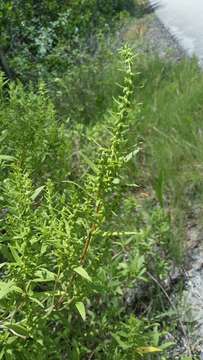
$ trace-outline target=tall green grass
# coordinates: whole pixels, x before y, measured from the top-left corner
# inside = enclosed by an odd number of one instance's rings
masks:
[[[135,92],[136,100],[142,103],[141,110],[141,120],[136,123],[136,128],[140,138],[143,139],[143,146],[145,154],[145,159],[149,174],[154,179],[161,171],[164,175],[166,184],[173,186],[179,183],[183,191],[188,183],[194,179],[195,182],[201,179],[202,145],[203,111],[202,101],[203,91],[203,76],[197,64],[196,60],[184,60],[179,63],[174,64],[166,62],[157,58],[150,58],[146,57],[140,57],[140,65],[138,65],[140,74],[137,80],[139,84]]]
[[[156,197],[160,204],[169,211],[174,227],[175,238],[171,247],[177,252],[176,246],[180,239],[185,240],[186,236],[184,231],[185,227],[184,222],[188,211],[192,209],[192,202],[197,201],[201,204],[203,184],[202,172],[203,150],[202,142],[203,138],[203,75],[195,59],[185,59],[176,63],[166,61],[155,56],[139,55],[136,66],[139,73],[136,78],[134,93],[135,107],[131,107],[131,131],[130,140],[131,144],[139,143],[142,148],[135,164],[135,168],[139,167],[139,171],[131,170],[131,177],[134,171],[136,180],[140,183],[152,188]],[[136,115],[137,103],[141,103],[139,121]],[[185,242],[181,242],[179,248],[179,254],[184,247]]]

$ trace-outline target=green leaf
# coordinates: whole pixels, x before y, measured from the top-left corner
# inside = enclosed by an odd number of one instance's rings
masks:
[[[79,267],[73,269],[74,271],[82,277],[91,282],[92,282],[92,279],[91,278],[83,267],[79,266]]]
[[[136,348],[136,351],[141,354],[155,353],[163,351],[161,349],[156,347],[150,346],[145,346],[143,347]]]
[[[42,187],[39,187],[36,189],[31,197],[32,201],[36,201],[35,200],[42,191],[43,190],[45,186],[40,186]]]
[[[82,156],[86,163],[94,172],[95,173],[97,174],[98,173],[98,169],[96,165],[92,162],[93,161],[89,159],[84,153],[80,152],[81,156]]]
[[[42,308],[44,308],[44,305],[37,299],[33,297],[30,297],[30,300],[34,302],[40,306]]]
[[[118,178],[114,178],[112,182],[114,185],[119,185],[120,183],[120,179]]]
[[[31,281],[36,282],[44,282],[55,281],[55,273],[52,272],[48,270],[43,268],[44,269],[37,270],[34,275],[37,278],[35,278]]]
[[[6,265],[8,265],[8,263],[6,262],[0,264],[0,269],[1,269]]]
[[[5,282],[1,281],[0,282],[0,300],[6,297],[9,293],[14,292],[22,292],[22,290],[20,288],[16,287],[14,282],[12,281]]]
[[[119,335],[117,334],[113,334],[113,333],[111,334],[114,339],[115,339],[117,343],[123,350],[126,350],[131,346],[126,344],[128,343],[126,343],[122,340],[121,339]]]
[[[7,340],[7,344],[11,345],[12,344],[17,340],[16,337],[17,336],[9,336]]]
[[[22,262],[21,259],[18,254],[16,250],[13,246],[9,245],[9,248],[16,263],[19,264]]]
[[[9,330],[14,334],[17,336],[21,337],[21,338],[25,339],[30,336],[29,335],[29,334],[27,330],[24,326],[18,324],[12,323],[13,324],[8,323],[4,323],[4,327],[5,327]]]
[[[6,155],[0,155],[0,161],[13,161],[16,159],[12,156]]]
[[[125,161],[125,162],[129,162],[136,154],[137,156],[137,152],[138,154],[140,150],[141,149],[137,148],[135,150],[131,152],[127,155],[126,154]]]
[[[11,254],[7,245],[3,244],[1,244],[0,247],[0,252],[2,256],[3,254],[3,257],[7,260],[12,262],[13,260],[13,258]]]
[[[84,304],[81,302],[77,302],[75,305],[83,320],[85,321],[86,319],[86,313]]]
[[[5,348],[1,350],[0,355],[0,360],[2,360],[4,358],[5,352]]]
[[[167,349],[171,347],[176,345],[175,342],[167,342],[165,343],[161,345],[160,344],[160,348],[162,351]]]

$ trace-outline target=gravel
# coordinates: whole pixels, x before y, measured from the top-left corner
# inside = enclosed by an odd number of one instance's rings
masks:
[[[147,25],[147,30],[144,36],[144,46],[145,50],[158,55],[163,58],[165,58],[169,60],[173,60],[178,61],[187,56],[185,51],[179,43],[177,38],[170,33],[170,32],[163,24],[155,14],[148,16]]]
[[[185,285],[185,289],[182,295],[182,300],[180,308],[180,312],[182,315],[182,320],[187,325],[189,332],[191,344],[194,350],[202,354],[203,359],[203,228],[201,224],[198,224],[198,219],[202,218],[202,209],[199,210],[199,215],[194,225],[188,227],[187,233],[188,253],[188,263],[187,280]]]

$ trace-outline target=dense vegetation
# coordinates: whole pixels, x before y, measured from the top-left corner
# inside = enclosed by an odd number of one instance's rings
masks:
[[[80,0],[70,1],[36,1],[10,0],[0,3],[1,42],[0,57],[3,72],[0,83],[0,179],[1,183],[0,206],[0,314],[0,359],[105,359],[168,359],[180,336],[188,337],[180,324],[178,310],[171,309],[169,275],[174,265],[181,262],[184,252],[184,215],[188,201],[200,191],[202,185],[201,166],[202,109],[201,96],[203,78],[195,61],[186,60],[176,65],[136,51],[136,37],[133,49],[122,44],[121,36],[117,37],[114,31],[126,23],[130,12],[137,19],[145,9],[144,2]],[[171,332],[173,341],[169,341]]]
[[[29,0],[7,0],[0,3],[0,17],[1,39],[0,59],[5,71],[10,78],[17,77],[23,81],[34,80],[39,77],[50,77],[50,73],[61,75],[62,71],[66,72],[68,67],[74,63],[84,61],[81,52],[84,48],[88,48],[92,54],[96,50],[98,43],[96,39],[100,32],[107,33],[115,28],[115,20],[128,11],[136,13],[140,15],[144,8],[144,3],[136,6],[133,0],[110,0],[107,2],[103,0],[66,0],[62,1],[50,0],[37,1]]]

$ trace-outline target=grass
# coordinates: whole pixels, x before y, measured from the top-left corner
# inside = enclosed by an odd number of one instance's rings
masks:
[[[202,160],[202,148],[201,144],[202,130],[202,120],[203,110],[202,105],[203,77],[199,70],[195,61],[184,61],[179,64],[172,65],[163,63],[156,59],[155,61],[151,60],[145,64],[145,69],[141,69],[142,73],[148,70],[147,79],[148,79],[140,93],[140,100],[145,99],[142,111],[142,121],[138,124],[140,135],[145,138],[145,144],[147,153],[151,153],[151,161],[147,164],[151,169],[151,173],[163,171],[168,182],[172,183],[176,180],[181,182],[184,188],[187,183],[195,177],[201,179],[201,172],[198,170]],[[153,73],[153,79],[149,76]]]
[[[202,104],[203,86],[203,76],[195,59],[189,60],[183,60],[178,63],[173,63],[162,60],[155,56],[138,55],[136,69],[139,73],[135,81],[135,104],[141,103],[140,109],[139,120],[134,119],[134,108],[132,105],[131,114],[131,144],[136,143],[140,143],[141,149],[141,153],[135,166],[139,166],[138,176],[136,175],[137,181],[145,182],[146,186],[152,185],[159,201],[162,204],[164,196],[165,206],[169,205],[174,209],[182,210],[188,202],[188,196],[193,197],[197,195],[200,200],[202,193],[202,171],[203,149],[202,145],[203,127],[203,108]]]

